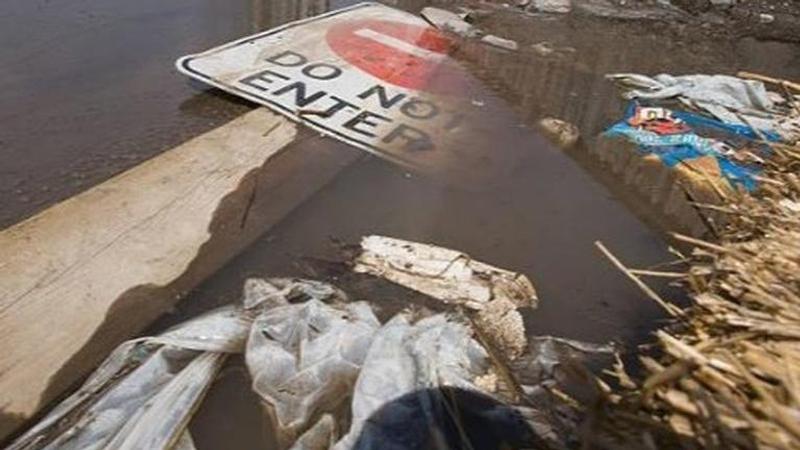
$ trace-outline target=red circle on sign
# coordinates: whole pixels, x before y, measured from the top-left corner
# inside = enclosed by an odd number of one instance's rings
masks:
[[[357,20],[344,22],[331,27],[326,34],[327,43],[335,53],[352,65],[384,81],[397,86],[441,94],[455,94],[463,91],[466,86],[466,79],[462,70],[453,62],[447,56],[454,47],[454,41],[431,27],[379,20]]]

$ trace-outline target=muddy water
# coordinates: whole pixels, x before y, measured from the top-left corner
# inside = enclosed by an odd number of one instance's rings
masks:
[[[623,106],[612,86],[601,77],[607,72],[729,72],[748,70],[777,73],[790,78],[800,77],[800,53],[795,46],[750,41],[707,42],[669,30],[654,34],[645,26],[599,23],[585,19],[562,21],[522,19],[515,15],[501,14],[481,19],[481,26],[522,42],[524,50],[513,54],[465,44],[458,55],[496,96],[516,111],[516,119],[498,128],[493,145],[499,151],[515,152],[520,158],[513,172],[478,189],[464,190],[445,181],[415,174],[371,157],[350,168],[214,278],[194,292],[191,300],[182,304],[173,319],[189,315],[210,305],[237,301],[238,288],[247,276],[294,275],[328,279],[346,288],[355,297],[372,299],[383,317],[388,317],[404,303],[407,294],[369,280],[353,280],[351,276],[335,276],[304,257],[336,259],[339,255],[330,238],[355,243],[364,234],[378,233],[459,248],[482,260],[529,275],[534,282],[542,299],[539,309],[525,313],[529,334],[550,334],[598,342],[614,340],[630,348],[643,341],[664,316],[599,255],[592,243],[600,239],[630,265],[647,266],[669,259],[662,231],[671,227],[654,210],[577,149],[566,154],[543,139],[532,126],[542,117],[558,117],[579,125],[586,145],[591,145],[595,135],[618,117]],[[215,423],[219,411],[211,406],[201,409],[194,426],[201,448],[224,448],[226,438],[212,427],[196,425]],[[243,387],[228,383],[222,388],[251,407],[258,402]],[[546,40],[554,46],[574,49],[545,56],[525,47]],[[653,283],[662,294],[679,300],[680,294],[661,284]],[[268,434],[262,422],[257,431],[242,425],[250,436]]]
[[[534,281],[542,301],[538,310],[525,312],[528,331],[593,341],[617,340],[630,346],[643,341],[663,315],[602,258],[592,244],[599,239],[631,265],[648,266],[669,259],[659,217],[578,150],[566,154],[543,139],[533,126],[541,117],[558,117],[578,124],[588,146],[597,132],[617,118],[623,106],[602,74],[614,71],[724,72],[747,70],[800,79],[800,49],[783,44],[749,41],[711,42],[682,30],[653,25],[599,22],[586,18],[547,20],[502,12],[478,19],[482,28],[520,42],[523,50],[514,54],[465,44],[458,56],[486,86],[486,92],[514,112],[493,138],[493,148],[520,156],[512,172],[470,190],[449,184],[446,177],[421,176],[369,156],[351,167],[180,304],[155,330],[220,304],[238,301],[242,282],[248,276],[296,275],[326,278],[334,275],[307,257],[333,259],[340,257],[330,238],[355,244],[362,235],[376,233],[435,243],[462,250],[479,259],[526,274]],[[74,194],[173,145],[244,112],[251,106],[187,80],[172,70],[173,59],[255,31],[353,2],[244,1],[223,3],[200,0],[117,2],[88,1],[69,4],[17,0],[5,3],[0,18],[0,87],[0,226],[8,225],[55,201]],[[270,440],[240,361],[233,360],[191,425],[199,449],[269,447]],[[384,318],[403,305],[406,293],[373,281],[347,277],[330,279],[340,282],[357,298],[373,300]],[[546,40],[554,46],[575,49],[544,56],[530,49],[528,45]],[[415,12],[426,2],[408,1],[398,5]],[[660,292],[675,295],[662,285]]]

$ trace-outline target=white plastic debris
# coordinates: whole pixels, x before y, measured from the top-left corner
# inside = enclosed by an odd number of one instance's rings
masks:
[[[501,298],[506,299],[517,307],[535,307],[538,302],[535,290],[528,278],[523,275],[496,267],[474,260],[465,253],[437,246],[388,237],[374,235],[363,238],[361,242],[362,251],[355,261],[354,271],[380,277],[440,300],[446,303],[457,304],[476,310],[484,308],[490,301]]]
[[[517,50],[518,46],[517,42],[509,39],[502,38],[498,36],[489,34],[482,37],[481,41],[489,45],[500,48],[513,51]]]
[[[236,308],[227,307],[186,322],[159,336],[136,339],[121,344],[77,391],[53,409],[48,415],[11,445],[8,450],[58,449],[63,450],[106,449],[169,449],[181,442],[186,446],[185,425],[213,380],[227,353],[241,352],[251,323]]]
[[[253,389],[261,398],[278,425],[278,441],[287,444],[294,442],[303,431],[311,425],[310,421],[316,414],[336,412],[347,399],[372,341],[373,335],[380,325],[369,306],[363,302],[345,304],[346,298],[330,286],[303,280],[276,279],[266,283],[276,285],[277,291],[285,293],[283,305],[264,310],[253,322],[245,355],[246,363],[253,381]],[[288,304],[293,292],[302,292],[309,296],[298,304]]]
[[[474,37],[478,32],[472,25],[465,21],[462,17],[455,13],[447,10],[433,7],[424,7],[420,13],[420,15],[435,27],[444,31],[448,31],[464,37]]]
[[[764,85],[761,81],[743,79],[725,75],[693,75],[675,76],[664,74],[653,77],[637,74],[624,73],[607,75],[608,78],[616,82],[623,90],[623,96],[627,99],[660,99],[677,98],[687,105],[704,109],[724,122],[754,126],[761,129],[773,130],[776,111]],[[746,116],[749,123],[744,123],[741,116]]]
[[[570,12],[572,8],[572,4],[571,0],[533,0],[532,6],[538,11],[549,13],[560,13],[562,14]]]
[[[336,444],[335,450],[352,449],[357,442],[359,449],[393,449],[424,448],[424,442],[430,442],[432,429],[425,430],[427,425],[435,425],[432,411],[423,407],[434,399],[421,398],[422,410],[411,408],[398,408],[393,411],[397,417],[391,418],[391,423],[404,424],[402,432],[371,418],[382,408],[408,394],[418,393],[424,397],[429,395],[426,389],[448,386],[480,392],[474,383],[475,379],[486,374],[488,370],[488,357],[485,351],[471,336],[471,332],[466,326],[452,322],[443,315],[432,316],[412,324],[407,316],[401,315],[394,318],[381,328],[375,337],[355,386],[352,405],[352,425],[346,436]]]
[[[417,319],[411,312],[399,314],[382,327],[366,302],[350,302],[342,291],[328,284],[309,280],[280,278],[246,280],[242,308],[226,307],[191,320],[157,336],[128,341],[117,348],[83,386],[11,446],[12,450],[57,449],[123,449],[194,450],[194,443],[186,427],[227,354],[245,352],[245,360],[253,382],[252,387],[268,408],[281,447],[293,450],[394,450],[429,447],[433,441],[446,448],[528,448],[543,440],[557,446],[567,441],[575,422],[568,412],[548,403],[546,385],[552,384],[560,365],[572,356],[606,351],[600,346],[545,337],[536,339],[515,364],[528,370],[520,389],[536,398],[532,406],[510,405],[498,400],[510,387],[508,374],[503,374],[494,349],[485,348],[473,322],[460,315],[441,314]],[[461,302],[466,294],[478,306],[477,321],[486,320],[499,329],[514,329],[515,307],[535,301],[535,292],[525,277],[472,260],[462,253],[427,245],[374,236],[365,239],[363,257],[370,251],[383,251],[365,258],[367,262],[412,263],[410,281],[445,275],[441,283],[424,284],[432,292]],[[457,291],[447,295],[445,288],[452,284]],[[553,411],[540,410],[540,403]],[[470,288],[457,290],[463,283]]]
[[[544,118],[539,121],[539,126],[544,135],[562,149],[567,149],[572,147],[578,142],[580,135],[578,127],[571,123],[560,119],[548,117]]]
[[[561,57],[565,56],[569,54],[573,54],[577,51],[575,48],[567,46],[555,46],[551,43],[547,41],[541,41],[530,46],[531,50],[532,50],[538,55],[544,57],[556,56]]]

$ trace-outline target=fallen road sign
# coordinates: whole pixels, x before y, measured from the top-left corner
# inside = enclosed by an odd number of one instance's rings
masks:
[[[199,54],[185,56],[177,61],[178,69],[189,76],[268,107],[325,134],[400,164],[438,175],[445,171],[467,181],[479,181],[513,165],[507,153],[495,150],[496,133],[516,121],[508,107],[484,88],[465,66],[450,56],[460,44],[455,37],[442,33],[417,16],[375,3],[364,3],[355,6],[289,24],[226,44]]]

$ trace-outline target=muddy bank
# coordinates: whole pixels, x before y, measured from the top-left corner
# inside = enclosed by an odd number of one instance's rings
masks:
[[[800,7],[797,3],[783,0],[581,0],[522,0],[514,2],[496,2],[511,9],[518,10],[531,14],[552,14],[600,18],[611,21],[643,21],[655,26],[665,25],[715,38],[737,38],[750,37],[766,40],[775,40],[789,42],[800,42]]]

